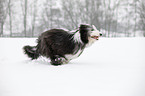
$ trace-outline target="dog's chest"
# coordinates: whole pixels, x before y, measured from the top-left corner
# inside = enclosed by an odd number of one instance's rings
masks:
[[[89,37],[89,39],[88,37],[89,42],[86,46],[86,47],[90,47],[96,40]]]
[[[65,59],[66,57],[69,61],[70,60],[74,59],[80,56],[83,51],[84,50],[79,49],[81,50],[79,50],[74,54],[69,54],[65,55]]]

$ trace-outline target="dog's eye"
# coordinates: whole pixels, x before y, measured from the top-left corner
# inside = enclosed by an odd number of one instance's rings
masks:
[[[91,31],[96,31],[93,29],[91,29]]]

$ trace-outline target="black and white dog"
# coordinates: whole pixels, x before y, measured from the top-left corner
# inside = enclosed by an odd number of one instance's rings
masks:
[[[102,34],[98,31],[94,25],[90,26],[91,25],[81,24],[78,30],[77,30],[73,32],[66,31],[62,29],[52,29],[47,31],[43,33],[39,36],[38,41],[36,46],[24,46],[24,49],[23,47],[25,54],[27,54],[33,61],[33,59],[37,59],[40,56],[44,56],[51,59],[51,64],[54,65],[60,65],[66,63],[67,63],[71,60],[75,58],[79,57],[85,48],[91,45],[97,40],[99,39],[99,38]]]

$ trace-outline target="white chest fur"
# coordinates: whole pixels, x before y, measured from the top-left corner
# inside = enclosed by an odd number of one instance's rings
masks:
[[[74,55],[70,54],[65,55],[65,59],[66,58],[69,60],[76,59],[74,58],[80,57],[78,56],[82,53],[83,49],[82,51],[81,49],[77,51]]]
[[[89,41],[87,45],[86,46],[86,47],[90,47],[96,40],[90,37],[88,39]]]

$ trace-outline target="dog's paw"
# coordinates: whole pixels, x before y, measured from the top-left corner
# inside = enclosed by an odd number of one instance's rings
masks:
[[[63,64],[57,61],[52,61],[51,64],[55,66],[58,66]]]
[[[64,64],[67,64],[69,62],[66,58],[58,56],[59,55],[54,56],[57,57],[53,60],[51,60],[51,64],[56,66]]]
[[[58,57],[60,58],[56,58],[55,61],[57,61],[63,64],[65,64],[69,62],[63,57]]]
[[[60,60],[56,59],[54,60],[53,61],[52,59],[51,64],[55,66],[62,65],[62,61],[61,63]]]

